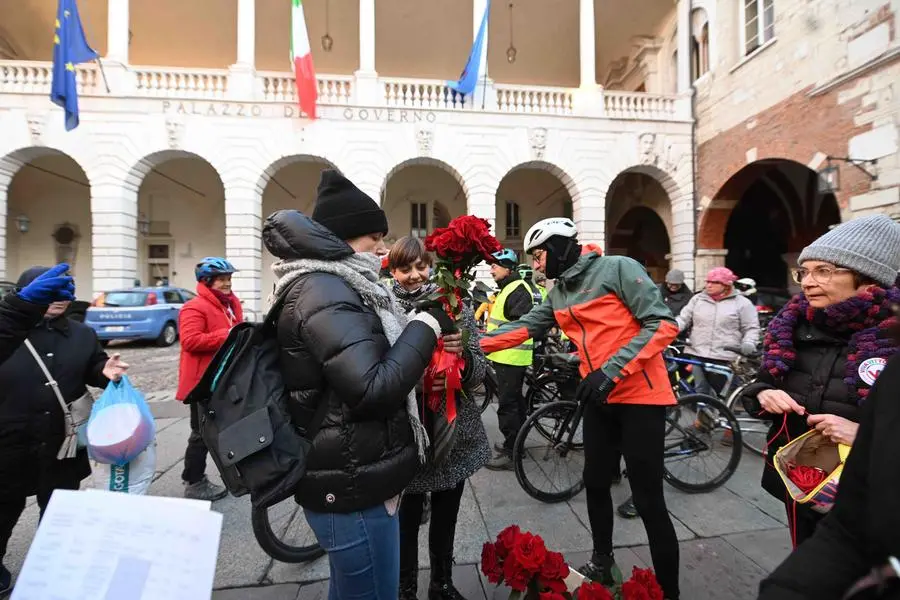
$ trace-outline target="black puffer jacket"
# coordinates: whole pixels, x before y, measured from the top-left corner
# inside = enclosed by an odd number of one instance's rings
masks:
[[[301,428],[309,422],[322,401],[328,403],[327,414],[313,442],[306,475],[295,495],[299,504],[312,511],[345,513],[369,508],[397,495],[410,483],[418,468],[418,455],[406,409],[407,396],[421,378],[437,343],[433,329],[418,321],[410,322],[394,345],[390,345],[377,314],[344,279],[332,273],[318,272],[301,275],[288,291],[284,308],[278,322],[278,337],[282,350],[282,372],[296,404],[292,409]],[[350,257],[354,250],[328,230],[297,211],[279,211],[268,218],[263,229],[264,244],[274,256],[285,260],[310,259],[333,261]]]
[[[768,372],[760,372],[757,383],[747,387],[743,400],[747,409],[759,415],[761,410],[757,396],[760,391],[773,388],[785,391],[810,414],[833,414],[859,423],[860,409],[852,399],[847,385],[844,381],[849,339],[849,335],[834,335],[803,321],[798,324],[794,334],[796,357],[792,370],[776,382]],[[792,440],[809,430],[806,416],[787,413],[787,431],[783,431],[784,418],[780,415],[768,415],[773,420],[767,439],[771,440],[775,435],[779,434],[769,447],[769,456],[774,456],[775,452],[788,442],[788,435]],[[766,461],[761,484],[769,493],[781,500],[785,500],[785,490],[783,482],[770,461]]]

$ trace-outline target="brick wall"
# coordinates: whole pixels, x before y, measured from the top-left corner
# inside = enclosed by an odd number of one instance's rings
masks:
[[[698,153],[697,195],[703,210],[698,221],[698,249],[723,249],[724,230],[734,204],[746,188],[747,165],[762,159],[788,159],[816,170],[824,166],[826,156],[878,159],[876,182],[851,165],[839,162],[841,189],[836,195],[843,219],[878,211],[900,216],[900,152],[898,148],[898,126],[900,122],[900,45],[895,35],[900,0],[814,0],[802,3],[776,0],[776,40],[748,59],[741,56],[732,39],[739,14],[736,8],[726,8],[717,15],[719,50],[715,70],[697,83]]]

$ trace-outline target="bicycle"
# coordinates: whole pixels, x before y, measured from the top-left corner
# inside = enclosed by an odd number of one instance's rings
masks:
[[[728,408],[717,398],[700,394],[689,394],[677,399],[677,405],[667,413],[667,429],[664,447],[664,479],[678,489],[691,493],[710,491],[722,485],[736,472],[741,456],[741,433],[737,420]],[[527,494],[540,501],[550,503],[566,501],[576,496],[584,488],[583,471],[583,441],[576,442],[576,436],[580,433],[585,405],[576,401],[562,400],[543,405],[529,416],[517,436],[513,451],[514,472],[520,485]],[[692,482],[675,470],[689,458],[724,448],[727,455],[722,468],[700,481]],[[577,475],[564,486],[555,486],[551,481],[551,472],[543,466],[552,460],[567,461],[574,458]],[[735,443],[728,445],[722,443],[722,438],[729,431]],[[557,489],[546,490],[538,487],[547,482]],[[689,425],[681,424],[682,417],[686,419]]]
[[[755,454],[765,456],[769,425],[767,421],[756,418],[746,413],[740,400],[745,389],[752,383],[758,368],[755,364],[760,355],[744,356],[738,347],[727,346],[723,349],[740,354],[729,366],[681,356],[677,348],[670,347],[667,351],[665,357],[676,395],[697,393],[693,383],[683,374],[689,365],[691,369],[701,368],[705,373],[712,373],[725,377],[725,382],[717,392],[717,396],[735,416],[741,429],[743,446]]]
[[[302,518],[302,508],[294,502],[293,498],[288,499],[269,508],[262,508],[252,507],[251,512],[251,523],[253,532],[259,546],[273,559],[286,563],[297,563],[310,562],[322,556],[326,553],[312,536],[312,543],[304,543],[310,540],[291,540],[281,539],[292,529],[291,525]],[[273,521],[277,522],[277,527],[273,527]]]

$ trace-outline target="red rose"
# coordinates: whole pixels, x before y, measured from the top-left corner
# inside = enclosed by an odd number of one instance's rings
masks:
[[[540,569],[540,575],[543,579],[552,580],[562,580],[569,576],[569,568],[562,554],[557,552],[548,552],[544,561]]]
[[[522,568],[532,574],[538,573],[547,556],[547,551],[544,542],[540,536],[536,536],[530,533],[524,533],[517,539],[515,547],[513,548],[512,555]]]
[[[546,579],[542,576],[538,576],[539,589],[549,591],[560,593],[566,592],[567,588],[566,583],[561,579]]]
[[[497,537],[496,548],[497,553],[500,558],[505,558],[511,552],[515,545],[518,538],[521,534],[520,528],[516,525],[511,525],[500,532]]]
[[[498,584],[502,581],[503,573],[502,566],[498,557],[495,544],[489,543],[485,543],[482,551],[481,568],[482,572],[488,579],[488,581],[494,584]]]
[[[551,591],[552,592],[542,592],[539,596],[539,600],[566,600],[565,596],[560,593],[555,592]]]
[[[521,564],[515,559],[513,555],[509,555],[505,560],[503,564],[503,577],[505,584],[515,591],[524,591],[533,577],[533,574],[522,568]]]
[[[652,569],[641,569],[634,567],[632,573],[632,578],[623,585],[623,593],[628,600],[632,597],[628,596],[625,590],[626,584],[632,594],[638,594],[636,587],[639,587],[645,591],[645,595],[635,595],[634,598],[642,600],[663,600],[664,595]]]
[[[651,600],[651,597],[648,592],[640,583],[635,581],[632,579],[622,584],[622,594],[623,600]]]
[[[585,580],[577,591],[576,599],[581,600],[615,600],[614,596],[601,584]]]

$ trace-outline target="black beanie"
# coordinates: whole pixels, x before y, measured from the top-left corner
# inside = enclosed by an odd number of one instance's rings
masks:
[[[23,272],[18,279],[16,283],[16,288],[23,288],[32,282],[34,279],[50,270],[50,267],[40,266],[33,266]]]
[[[386,214],[373,199],[356,187],[352,182],[335,170],[323,170],[318,188],[316,202],[312,215],[312,219],[326,227],[343,240],[349,240],[362,236],[380,232],[387,236],[388,228]]]

